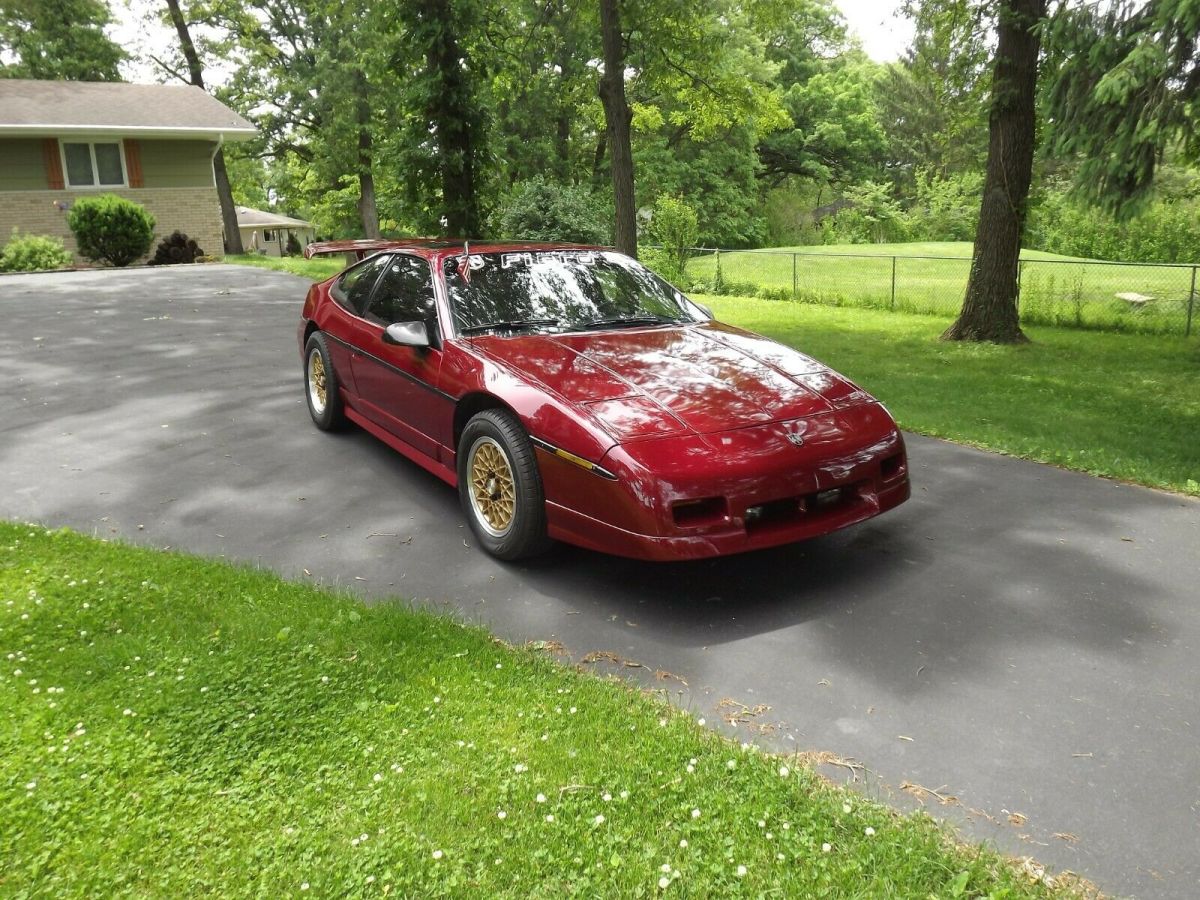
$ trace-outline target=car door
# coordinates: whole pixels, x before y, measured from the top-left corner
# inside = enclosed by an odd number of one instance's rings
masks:
[[[345,270],[330,287],[329,296],[336,302],[331,308],[332,320],[321,325],[332,340],[328,342],[331,359],[338,381],[353,393],[357,393],[352,370],[353,343],[361,329],[361,318],[372,291],[388,261],[388,256],[380,254],[371,257]]]
[[[431,267],[423,258],[406,254],[392,254],[363,312],[363,328],[355,343],[358,350],[352,357],[352,367],[362,412],[376,423],[430,457],[439,458],[438,449],[445,437],[439,424],[452,420],[452,401],[437,388],[442,357],[440,335]],[[423,321],[430,338],[430,347],[399,346],[384,341],[385,328],[393,323]]]

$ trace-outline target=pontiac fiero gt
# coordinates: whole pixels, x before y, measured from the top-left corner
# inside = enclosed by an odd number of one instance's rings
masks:
[[[308,407],[316,427],[331,430],[351,421],[456,488],[479,545],[507,561],[535,554],[555,539],[603,552],[651,560],[681,560],[744,552],[821,535],[874,517],[909,498],[905,444],[889,413],[871,396],[826,366],[789,347],[722,322],[634,260],[610,250],[551,244],[380,240],[310,244],[305,255],[349,253],[359,261],[308,291],[298,332]]]

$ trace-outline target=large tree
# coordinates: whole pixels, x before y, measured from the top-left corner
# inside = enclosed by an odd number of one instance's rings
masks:
[[[604,67],[599,86],[607,128],[606,150],[611,172],[616,216],[614,232],[617,249],[635,256],[637,247],[633,138],[635,130],[668,127],[674,131],[674,139],[707,140],[733,127],[747,127],[755,137],[788,125],[789,119],[774,78],[779,66],[766,60],[764,35],[766,23],[779,20],[790,6],[789,0],[761,0],[746,3],[724,0],[698,4],[690,0],[601,0],[599,29],[602,40]]]
[[[244,252],[237,220],[237,213],[232,194],[223,149],[219,146],[213,158],[214,177],[222,214],[225,249],[227,253],[240,255]],[[187,67],[187,82],[206,91],[203,75],[203,65],[191,35],[189,24],[183,13],[178,0],[165,0],[168,14],[179,40],[181,52]]]
[[[118,64],[126,58],[125,52],[104,33],[104,27],[111,22],[109,7],[103,0],[0,0],[0,57],[9,57],[9,62],[0,62],[0,77],[54,80],[119,81]]]
[[[989,146],[980,215],[966,295],[959,317],[943,335],[943,339],[1016,343],[1028,340],[1020,328],[1017,305],[1019,259],[1027,209],[1035,145],[1037,77],[1041,28],[1046,11],[1046,0],[1004,0],[998,8],[997,41],[989,113]]]
[[[1050,116],[1047,144],[1054,154],[1079,160],[1077,188],[1086,197],[1123,217],[1135,212],[1148,193],[1159,165],[1168,151],[1176,150],[1183,159],[1200,160],[1200,4],[1192,0],[1148,0],[1142,3],[1113,2],[1106,7],[1090,4],[1065,9],[1052,25],[1047,43],[1054,64],[1046,91]]]

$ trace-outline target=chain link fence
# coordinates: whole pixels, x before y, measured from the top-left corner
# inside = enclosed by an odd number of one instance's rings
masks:
[[[871,308],[949,317],[957,315],[962,305],[971,264],[970,258],[763,250],[733,251],[696,248],[687,264],[685,280],[693,292],[750,296],[838,306]],[[1197,295],[1197,264],[1144,264],[1068,259],[1042,259],[1033,254],[1020,262],[1019,305],[1021,323],[1112,331],[1191,335],[1200,325],[1200,299]]]

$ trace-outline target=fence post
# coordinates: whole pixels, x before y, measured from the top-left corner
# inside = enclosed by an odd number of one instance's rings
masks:
[[[1197,267],[1193,265],[1192,270],[1191,284],[1188,301],[1187,318],[1185,329],[1185,338],[1190,336],[1193,318],[1193,311],[1196,293]]]
[[[1023,270],[1025,261],[1019,257],[1018,262],[1016,300],[1015,305],[1019,311],[1020,308],[1022,281]]]
[[[893,312],[895,310],[896,290],[896,280],[897,258],[894,254],[892,257],[891,282],[891,300],[890,307]]]
[[[798,297],[797,263],[797,254],[793,251],[793,302],[797,301]]]

